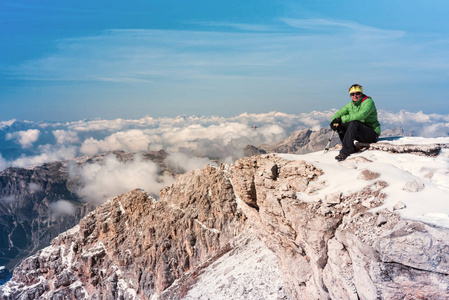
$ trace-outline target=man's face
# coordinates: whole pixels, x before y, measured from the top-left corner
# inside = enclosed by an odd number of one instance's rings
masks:
[[[361,92],[354,92],[350,93],[350,94],[352,101],[356,102],[361,98],[362,94]]]

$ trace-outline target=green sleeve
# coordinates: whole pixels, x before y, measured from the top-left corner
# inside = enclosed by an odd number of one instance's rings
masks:
[[[331,121],[335,119],[336,118],[342,117],[343,116],[347,114],[348,114],[350,107],[351,104],[352,106],[352,103],[349,103],[346,105],[334,114],[334,115]]]
[[[350,111],[349,114],[344,115],[340,118],[342,118],[342,123],[347,123],[353,121],[360,121],[364,122],[367,117],[375,110],[374,102],[371,98],[367,98],[361,104],[361,106],[360,110],[356,111]]]

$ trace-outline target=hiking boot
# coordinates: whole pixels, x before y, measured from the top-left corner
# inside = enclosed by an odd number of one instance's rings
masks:
[[[348,155],[341,153],[339,154],[334,158],[338,161],[343,161],[350,155]]]

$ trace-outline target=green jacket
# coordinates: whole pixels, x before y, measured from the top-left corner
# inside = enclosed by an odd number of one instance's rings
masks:
[[[379,135],[381,134],[381,127],[377,117],[377,111],[373,100],[369,97],[363,96],[359,101],[355,102],[352,101],[346,105],[341,109],[335,113],[332,120],[336,118],[341,117],[342,123],[348,123],[352,121],[360,121],[368,125],[373,128],[375,132]]]

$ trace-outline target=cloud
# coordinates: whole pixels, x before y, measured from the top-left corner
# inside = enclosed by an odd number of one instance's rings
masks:
[[[0,130],[4,129],[5,128],[9,127],[17,121],[14,119],[7,121],[0,121]]]
[[[107,30],[94,35],[55,41],[54,51],[19,64],[6,66],[8,78],[32,81],[47,81],[70,82],[57,88],[46,83],[35,83],[42,95],[62,94],[67,102],[82,98],[87,108],[95,102],[95,109],[80,110],[76,108],[66,115],[90,117],[118,115],[139,116],[145,110],[157,115],[189,113],[209,114],[212,110],[230,114],[246,111],[262,112],[271,110],[292,111],[296,112],[332,108],[332,98],[342,95],[342,88],[357,79],[373,86],[373,94],[388,90],[397,92],[400,98],[388,92],[385,103],[388,109],[395,109],[399,107],[424,109],[425,105],[419,95],[426,84],[433,84],[432,95],[440,95],[449,64],[446,53],[447,43],[443,37],[413,36],[403,31],[371,26],[346,20],[282,18],[274,20],[267,25],[223,22],[197,23],[210,26],[213,30],[155,30],[149,29]],[[109,131],[102,121],[87,123]],[[83,93],[79,93],[73,86],[81,86]],[[57,105],[66,102],[49,99]],[[122,106],[125,99],[130,105]]]
[[[130,131],[118,132],[113,134],[107,137],[103,140],[97,140],[93,138],[90,138],[84,141],[80,149],[81,153],[88,155],[110,151],[119,150],[124,150],[128,152],[133,152],[146,151],[151,141],[149,135],[145,134],[145,131],[139,130],[128,130]]]
[[[189,23],[208,27],[230,28],[245,31],[251,31],[260,32],[273,31],[276,29],[272,27],[274,26],[256,24],[240,23],[215,22],[191,22]]]
[[[138,119],[94,120],[85,120],[63,123],[46,123],[46,130],[41,132],[40,138],[25,149],[18,150],[18,158],[7,160],[0,156],[0,169],[8,166],[26,167],[59,160],[69,160],[81,155],[92,155],[105,152],[119,150],[138,153],[142,152],[164,150],[169,153],[183,153],[191,157],[195,156],[222,162],[232,162],[241,157],[245,146],[250,145],[272,144],[280,141],[291,135],[293,131],[307,128],[316,130],[322,127],[328,127],[329,122],[336,110],[314,111],[309,113],[289,114],[278,112],[272,112],[260,114],[246,113],[231,117],[209,116],[185,116],[156,118],[148,117]],[[401,127],[417,136],[429,137],[448,136],[449,115],[437,114],[427,114],[421,111],[417,112],[411,112],[403,110],[395,113],[379,109],[379,118],[383,130]],[[30,132],[29,127],[37,127],[38,123],[28,122],[19,125],[24,129],[20,132]],[[53,143],[39,145],[43,141],[53,141]],[[1,153],[10,147],[5,145]]]
[[[69,160],[75,158],[77,153],[77,148],[74,146],[68,146],[52,145],[46,144],[48,145],[41,145],[37,147],[37,150],[40,154],[28,156],[23,156],[11,162],[12,165],[16,167],[26,167],[38,165],[48,162]]]
[[[36,129],[30,129],[26,131],[20,131],[12,133],[9,133],[5,135],[6,140],[14,140],[22,146],[22,148],[28,148],[32,146],[32,144],[38,140],[40,133],[40,131]]]
[[[166,165],[174,170],[178,173],[185,173],[193,170],[202,168],[206,165],[210,165],[217,166],[217,163],[212,161],[208,158],[202,157],[198,157],[190,156],[186,154],[182,153],[172,153],[166,158],[165,163]]]
[[[281,125],[275,124],[262,124],[255,130],[248,124],[220,120],[215,124],[204,124],[187,121],[180,124],[176,118],[169,122],[162,124],[158,128],[123,131],[111,134],[103,139],[88,138],[82,144],[80,150],[83,154],[90,155],[97,153],[116,150],[124,150],[130,152],[149,151],[147,150],[156,151],[162,149],[168,152],[182,152],[193,156],[206,157],[217,159],[222,159],[230,157],[235,159],[242,156],[244,147],[249,144],[271,143],[282,139],[286,137],[286,131]]]
[[[410,112],[402,110],[398,113],[394,113],[381,110],[379,113],[379,120],[383,128],[387,128],[402,127],[404,130],[412,132],[414,136],[426,137],[431,138],[449,136],[449,115],[430,114],[426,114],[421,111],[417,112]]]
[[[389,30],[385,30],[374,27],[368,26],[354,22],[348,21],[340,21],[324,19],[300,19],[284,18],[280,20],[291,26],[297,28],[307,29],[314,30],[325,30],[333,32],[340,30],[346,30],[350,31],[354,33],[358,33],[375,35],[379,37],[390,38],[396,39],[405,36],[405,31]]]
[[[140,155],[136,155],[132,161],[124,162],[118,161],[115,156],[111,155],[106,157],[102,164],[98,163],[88,164],[80,166],[72,165],[69,168],[69,177],[78,181],[80,186],[76,193],[87,201],[96,204],[100,204],[105,200],[120,194],[136,188],[140,188],[154,195],[158,196],[161,188],[170,184],[175,180],[169,176],[160,176],[160,171],[157,165],[150,161],[143,160]]]
[[[0,201],[6,203],[11,203],[15,201],[17,199],[13,196],[15,195],[9,195],[11,196],[7,196],[0,198]]]
[[[0,152],[0,171],[4,170],[5,169],[9,166],[9,162],[5,159],[2,156]]]
[[[53,217],[56,217],[68,215],[72,215],[76,212],[76,208],[75,207],[71,202],[64,200],[60,200],[58,201],[50,204],[50,208]]]
[[[38,192],[42,191],[42,189],[38,184],[34,183],[29,183],[28,186],[29,191],[32,193]]]
[[[55,130],[52,132],[58,144],[64,144],[77,143],[79,142],[79,138],[77,134],[77,132],[73,131],[59,130]]]

